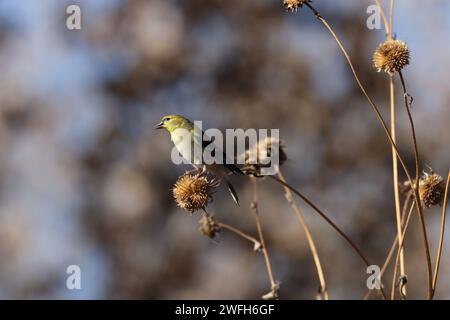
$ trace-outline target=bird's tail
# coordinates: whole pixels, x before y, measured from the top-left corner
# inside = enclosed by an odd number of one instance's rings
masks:
[[[230,193],[233,199],[237,206],[240,206],[239,201],[238,195],[237,195],[236,191],[231,183],[226,179],[227,186]]]
[[[220,178],[221,182],[225,182],[227,186],[228,190],[230,194],[237,206],[240,206],[239,202],[239,198],[235,189],[229,180],[228,176],[221,167],[217,166],[209,166],[209,171],[215,175]],[[237,170],[240,170],[237,168],[236,166]]]

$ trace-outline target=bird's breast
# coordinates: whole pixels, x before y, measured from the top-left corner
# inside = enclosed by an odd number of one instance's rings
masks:
[[[201,148],[197,150],[198,156],[195,151],[194,144],[194,140],[192,134],[172,134],[171,139],[174,145],[177,150],[185,160],[192,164],[197,163],[201,163],[202,158],[201,155],[202,151]]]

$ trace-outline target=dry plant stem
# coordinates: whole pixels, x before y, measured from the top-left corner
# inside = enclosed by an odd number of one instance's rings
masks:
[[[411,128],[412,133],[413,147],[414,145],[415,163],[416,175],[415,180],[415,188],[417,191],[419,186],[420,164],[418,146],[416,135],[415,127],[414,123],[410,109],[411,105],[410,101],[408,101],[409,95],[407,91],[406,86],[403,75],[401,71],[398,71],[401,82],[402,87],[404,96],[405,107],[407,112]],[[420,198],[418,203],[420,204]]]
[[[290,190],[304,201],[313,209],[324,219],[326,220],[328,224],[336,230],[347,242],[353,249],[361,259],[362,259],[366,266],[370,266],[369,262],[362,252],[358,247],[339,227],[324,213],[305,196],[293,187],[287,183],[274,176],[268,176]],[[386,299],[386,295],[382,287],[381,291],[384,298]]]
[[[445,191],[442,210],[441,226],[440,233],[440,238],[437,253],[435,265],[435,268],[433,280],[433,287],[432,294],[431,298],[433,298],[435,293],[437,281],[440,265],[443,245],[444,239],[445,228],[446,218],[446,211],[450,179],[450,171],[449,171],[446,183]]]
[[[411,219],[413,208],[414,210],[415,203],[415,201],[411,206],[408,214],[404,230],[403,231],[401,237],[398,242],[399,242],[399,249],[397,252],[395,263],[394,273],[392,282],[391,293],[391,300],[395,300],[395,292],[397,276],[397,266],[399,262],[400,252],[403,247],[404,243],[405,236],[409,223],[410,217]]]
[[[278,292],[278,285],[274,279],[272,270],[269,255],[266,246],[263,234],[262,229],[261,223],[259,215],[258,203],[257,182],[255,177],[251,177],[252,187],[253,190],[252,211],[254,215],[258,232],[259,237],[259,241],[262,246],[262,250],[265,260],[267,271],[269,278],[271,286],[271,291],[274,297],[277,297]]]
[[[391,144],[395,151],[405,173],[411,185],[414,185],[410,174],[400,154],[397,146],[393,140],[385,121],[378,108],[368,94],[361,82],[356,72],[352,62],[348,54],[337,36],[329,24],[309,2],[305,2],[305,4],[316,16],[324,25],[332,35],[343,53],[350,67],[356,81],[360,89],[370,104],[382,126]],[[422,232],[424,241],[427,265],[428,279],[428,299],[431,295],[432,277],[431,262],[425,225],[422,208],[420,204],[420,198],[418,192],[418,188],[416,188],[414,194],[415,199],[418,204],[417,209],[418,209],[422,227]],[[417,183],[418,179],[416,179]]]
[[[387,257],[384,262],[383,266],[380,271],[380,280],[386,270],[389,263],[395,251],[396,246],[398,243],[398,236],[396,235]],[[373,291],[374,290],[369,289],[363,299],[366,300],[368,299]]]
[[[390,30],[386,16],[384,11],[379,0],[375,0],[375,2],[379,8],[381,13],[381,14],[384,24],[387,37],[390,33]]]
[[[336,230],[348,243],[354,250],[357,254],[364,262],[368,267],[370,264],[362,252],[346,234],[324,213],[305,196],[298,191],[287,183],[274,176],[268,176],[271,178],[292,191],[304,201],[312,208]]]
[[[393,38],[393,20],[394,4],[394,0],[391,0],[390,3],[390,10],[389,27],[388,38],[391,39]]]
[[[410,107],[410,102],[408,101],[409,95],[407,91],[404,79],[401,71],[398,71],[399,74],[403,90],[405,106],[409,120],[411,129],[413,143],[414,149],[416,174],[414,188],[413,188],[417,205],[420,221],[421,226],[426,258],[428,277],[428,298],[431,299],[432,295],[433,280],[431,259],[429,246],[423,209],[420,198],[419,193],[419,186],[420,166],[419,153],[414,122],[411,114]]]
[[[401,226],[404,222],[405,217],[405,208],[409,205],[410,195],[405,199],[405,202],[403,208],[403,212],[400,219],[400,204],[398,182],[398,165],[396,153],[394,147],[392,147],[393,177],[394,195],[396,214],[397,230],[397,234],[386,258],[380,273],[380,277],[382,276],[387,268],[395,250],[398,240],[401,235]],[[391,75],[390,80],[390,101],[391,123],[391,133],[394,143],[396,143],[396,128],[395,105],[395,95],[393,79]],[[383,20],[385,26],[386,36],[387,39],[392,39],[392,34],[393,26],[392,28],[393,14],[393,0],[391,0],[390,13],[390,23],[388,24],[385,13],[379,0],[375,0],[376,3],[380,10]],[[400,263],[401,273],[404,274],[404,259],[403,250],[401,250],[400,257]],[[370,296],[372,290],[368,290],[364,298],[366,301]],[[406,287],[404,287],[404,295],[406,295]]]
[[[232,226],[225,223],[219,222],[218,224],[221,228],[226,229],[249,241],[253,243],[255,246],[256,247],[260,247],[261,245],[259,241],[253,237]]]
[[[399,161],[409,181],[412,185],[413,181],[404,161],[400,154],[397,146],[393,140],[387,125],[378,108],[368,94],[365,88],[362,84],[357,74],[353,64],[347,52],[339,39],[331,27],[328,23],[320,14],[309,2],[305,2],[305,4],[315,15],[323,24],[327,29],[333,37],[344,55],[355,79],[361,91],[371,106],[384,130],[386,135],[395,151]]]
[[[396,247],[398,243],[399,236],[397,233],[396,236],[392,244],[388,254],[384,262],[380,272],[380,276],[381,278],[384,274],[391,260]],[[409,193],[404,202],[402,212],[402,226],[403,228],[407,228],[409,223],[409,219],[407,224],[406,222],[405,224],[406,214],[406,209],[409,205],[411,197],[411,193]],[[372,292],[372,290],[368,290],[363,300],[367,300],[370,296]]]
[[[393,148],[392,149],[392,157],[393,179],[394,194],[397,230],[397,237],[400,238],[402,232],[401,221],[401,211],[400,202],[399,187],[398,170],[398,166],[397,157]],[[396,125],[395,102],[395,98],[394,81],[392,75],[389,80],[390,94],[390,105],[391,127],[391,135],[395,143],[396,141]],[[400,269],[400,273],[403,277],[405,274],[404,251],[403,248],[400,252],[400,261],[399,265]],[[406,297],[406,286],[403,286],[403,290],[402,294]]]
[[[398,163],[396,153],[394,147],[392,147],[392,159],[394,195],[396,215],[397,232],[397,236],[388,254],[387,262],[390,260],[398,239],[401,235],[402,232],[401,227],[401,214],[398,179]],[[392,139],[396,144],[396,125],[395,102],[395,98],[394,81],[393,76],[390,76],[389,83],[390,91],[390,106],[391,128],[391,133]],[[376,3],[380,10],[384,22],[386,33],[386,37],[388,40],[392,40],[394,5],[394,0],[390,0],[390,9],[389,24],[388,24],[385,13],[379,0],[375,0]],[[402,276],[405,275],[404,258],[404,251],[403,248],[400,252],[400,272]],[[402,296],[406,297],[406,285],[402,287]],[[384,266],[387,266],[386,262]]]
[[[284,186],[285,191],[285,195],[288,202],[291,206],[295,213],[299,222],[304,230],[311,253],[313,257],[319,280],[320,284],[320,294],[323,296],[324,300],[328,300],[329,298],[325,279],[324,274],[318,253],[315,244],[308,226],[301,211],[295,202],[293,198],[292,193],[290,189]],[[286,183],[286,181],[281,171],[278,171],[278,175],[279,179]]]
[[[220,222],[216,223],[218,224],[220,228],[226,229],[247,240],[253,243],[255,247],[256,248],[261,246],[260,242],[253,237],[240,230],[237,228],[225,223]],[[207,212],[206,208],[203,208],[203,211],[206,216],[211,215]]]
[[[401,212],[399,190],[398,167],[398,163],[395,150],[392,146],[392,160],[393,176],[394,196],[396,217],[397,229],[397,234],[400,239],[402,231],[401,222]],[[391,129],[391,133],[393,141],[397,144],[396,135],[396,120],[395,97],[394,79],[392,75],[389,77],[390,105]],[[392,41],[394,5],[394,0],[391,0],[390,5],[389,28],[386,28],[387,39]],[[400,272],[401,276],[405,276],[404,250],[402,248],[400,251],[400,260],[399,264]],[[405,284],[402,288],[402,296],[405,297],[407,296],[407,289]]]

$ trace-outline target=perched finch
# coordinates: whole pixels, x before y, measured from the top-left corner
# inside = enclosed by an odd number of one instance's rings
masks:
[[[217,145],[197,127],[195,127],[194,123],[181,115],[167,115],[162,118],[160,123],[155,127],[158,129],[165,128],[169,133],[176,149],[186,161],[195,167],[199,174],[206,172],[211,173],[225,182],[232,197],[235,203],[239,206],[239,200],[235,190],[228,178],[228,172],[235,173],[244,174],[238,167],[228,160],[225,153],[220,146]],[[212,156],[221,161],[206,164],[203,158],[205,148],[212,150]]]

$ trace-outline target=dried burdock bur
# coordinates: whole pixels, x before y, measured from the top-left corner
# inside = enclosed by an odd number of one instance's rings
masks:
[[[199,222],[200,226],[199,229],[200,233],[212,239],[213,239],[218,235],[221,230],[221,228],[217,220],[214,216],[208,214],[204,214],[206,215],[203,215]]]
[[[433,172],[429,173],[425,172],[419,181],[419,195],[422,202],[425,207],[430,208],[430,207],[441,203],[444,194],[443,179],[441,176]]]
[[[405,42],[398,40],[388,40],[378,46],[373,56],[373,63],[378,72],[383,71],[391,75],[397,72],[402,70],[405,66],[409,64],[410,57],[410,53],[408,48]]]
[[[215,179],[211,179],[204,175],[185,173],[178,179],[173,188],[173,195],[178,206],[192,214],[194,212],[198,210],[203,209],[213,200],[213,195],[219,185],[219,181]]]
[[[283,0],[283,5],[287,11],[295,12],[296,11],[300,8],[307,2],[309,2],[309,0]]]
[[[279,166],[283,165],[287,161],[287,156],[285,151],[285,147],[282,141],[276,138],[271,137],[267,137],[256,144],[251,148],[245,151],[244,157],[245,165],[243,171],[250,175],[257,176],[261,175],[261,169],[270,167],[273,163],[272,162],[272,158],[276,158]]]

